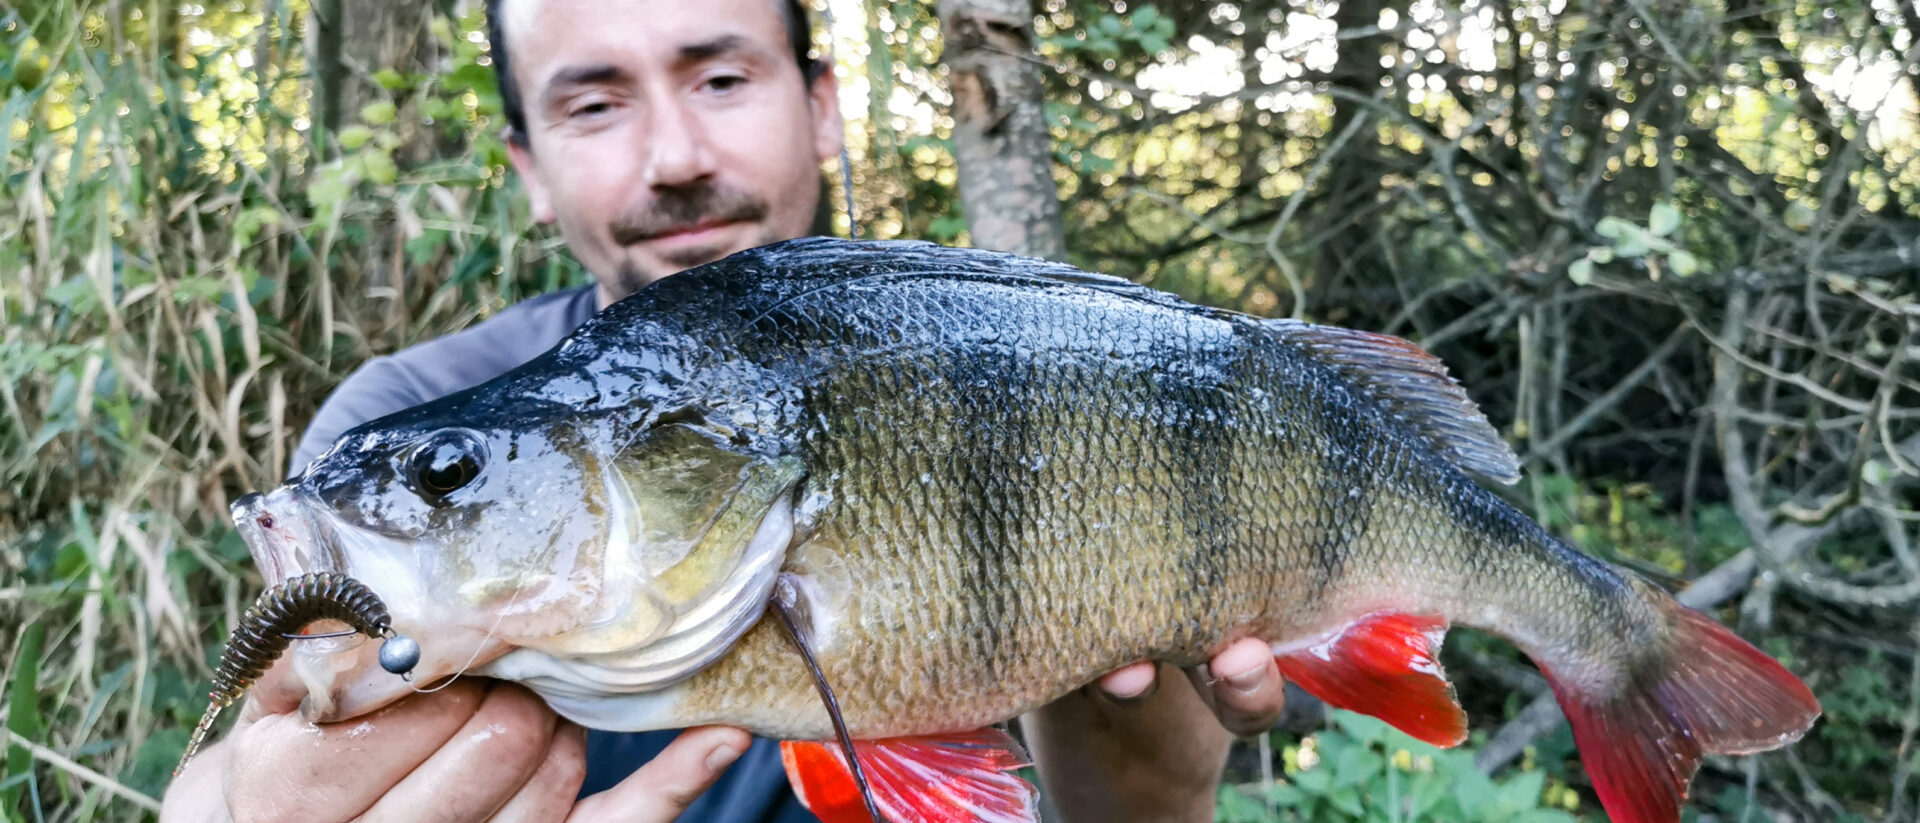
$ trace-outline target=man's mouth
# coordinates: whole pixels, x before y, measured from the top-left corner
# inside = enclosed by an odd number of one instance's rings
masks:
[[[672,226],[646,239],[647,242],[669,241],[692,242],[704,241],[713,237],[726,228],[734,225],[737,221],[724,218],[710,218],[699,222]]]

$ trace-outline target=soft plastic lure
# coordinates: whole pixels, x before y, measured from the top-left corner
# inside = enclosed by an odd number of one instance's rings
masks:
[[[289,579],[263,592],[240,621],[227,642],[213,680],[209,706],[191,736],[189,744],[174,772],[176,777],[198,750],[222,709],[239,699],[295,639],[338,636],[359,633],[386,641],[379,652],[382,666],[394,674],[406,675],[420,656],[416,642],[392,632],[388,611],[383,601],[361,582],[332,572],[316,572]],[[327,619],[339,620],[351,626],[351,631],[322,635],[301,635],[300,630],[313,622]]]

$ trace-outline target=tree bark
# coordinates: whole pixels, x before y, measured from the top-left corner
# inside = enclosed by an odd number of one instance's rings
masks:
[[[940,0],[938,7],[945,40],[943,60],[948,69],[952,95],[953,137],[961,199],[973,246],[1064,261],[1066,248],[1062,209],[1053,173],[1052,140],[1043,115],[1044,85],[1039,67],[1031,61],[1033,32],[1027,0]]]
[[[412,99],[383,90],[371,79],[374,72],[387,68],[408,76],[434,71],[441,51],[430,30],[435,7],[432,0],[313,0],[310,25],[313,37],[314,123],[316,138],[327,139],[342,127],[357,122],[359,109],[370,103],[391,99],[400,107],[394,126],[404,142],[395,159],[405,166],[433,158],[437,143],[424,135],[409,133],[409,126],[424,120],[412,107]]]

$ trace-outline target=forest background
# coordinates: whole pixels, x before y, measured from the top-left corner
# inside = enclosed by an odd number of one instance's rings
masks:
[[[1120,0],[816,0],[817,46],[834,53],[848,125],[852,207],[863,235],[1037,250],[1216,305],[1404,335],[1442,356],[1525,460],[1528,479],[1502,493],[1582,549],[1661,581],[1786,661],[1821,696],[1827,715],[1799,747],[1755,758],[1707,760],[1689,816],[1700,820],[1914,821],[1920,798],[1920,560],[1915,553],[1920,454],[1920,300],[1920,5],[1911,0],[1462,0],[1268,0],[1143,4]],[[360,361],[469,324],[525,296],[586,280],[553,234],[532,228],[498,140],[502,120],[478,7],[472,0],[0,0],[0,638],[6,746],[0,813],[17,822],[148,818],[204,701],[215,648],[260,584],[225,514],[232,497],[273,483],[320,399]],[[1478,731],[1462,751],[1441,753],[1355,716],[1301,710],[1261,745],[1237,750],[1220,803],[1221,820],[1544,822],[1603,818],[1539,676],[1504,645],[1462,632],[1445,654]],[[994,134],[1028,137],[1005,151],[1037,152],[1039,183],[1005,179],[1007,163],[968,162]],[[1040,214],[1018,237],[967,214],[1012,191]],[[837,174],[828,176],[835,234],[849,231]]]

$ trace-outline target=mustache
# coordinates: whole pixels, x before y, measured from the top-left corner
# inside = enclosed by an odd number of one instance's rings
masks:
[[[672,189],[664,192],[646,207],[620,215],[610,226],[612,238],[621,245],[630,245],[648,240],[674,230],[709,221],[730,222],[756,222],[766,215],[768,207],[764,201],[747,192],[708,186],[694,188]]]

